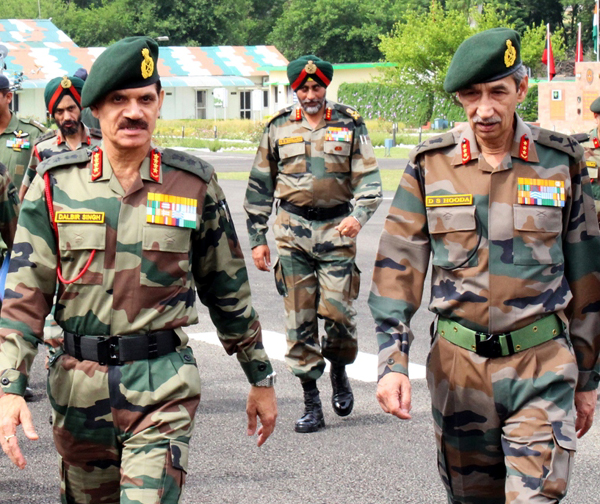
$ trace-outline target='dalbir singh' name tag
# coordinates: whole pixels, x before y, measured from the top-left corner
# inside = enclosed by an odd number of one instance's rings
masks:
[[[103,224],[105,221],[105,212],[76,212],[60,211],[55,213],[55,223],[79,223],[98,223]]]
[[[453,195],[446,195],[430,196],[426,196],[426,207],[460,206],[473,205],[473,194],[455,194]]]
[[[278,140],[278,145],[280,146],[297,143],[301,143],[304,142],[304,138],[301,136],[297,136],[295,137],[291,137],[283,138]]]

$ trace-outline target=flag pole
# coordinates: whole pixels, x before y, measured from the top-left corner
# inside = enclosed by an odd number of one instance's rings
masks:
[[[550,81],[550,37],[549,22],[547,25],[547,40],[546,44],[547,56],[547,77],[549,83]],[[600,0],[596,0],[597,2]]]
[[[600,30],[599,32],[600,26],[598,26],[599,23],[600,25],[600,0],[596,0],[595,18],[597,24],[597,30],[595,43],[597,58],[597,62],[600,61],[600,55],[599,51],[600,47],[599,40],[600,42]]]

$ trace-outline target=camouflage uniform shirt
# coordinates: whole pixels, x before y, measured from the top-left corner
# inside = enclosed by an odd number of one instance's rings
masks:
[[[248,224],[251,247],[266,244],[267,224],[275,197],[299,206],[322,207],[332,207],[356,199],[352,214],[363,226],[376,210],[382,199],[380,175],[372,146],[363,120],[354,109],[327,101],[325,117],[314,130],[304,117],[300,103],[282,110],[274,117],[266,128],[259,146],[250,177],[244,206],[249,217]]]
[[[422,143],[414,150],[400,183],[384,227],[377,255],[369,304],[375,320],[379,347],[379,377],[391,372],[407,373],[409,347],[413,337],[409,324],[421,301],[423,287],[431,252],[433,266],[430,311],[482,333],[503,333],[523,327],[551,313],[556,313],[570,323],[570,333],[579,366],[578,390],[596,389],[599,380],[600,314],[599,232],[581,147],[569,137],[527,125],[518,116],[512,150],[497,168],[489,165],[479,151],[473,131],[468,125]],[[551,185],[565,188],[564,206],[538,206],[519,202],[519,178],[528,179],[527,184],[538,185],[551,180]],[[434,196],[453,195],[446,201],[450,206],[436,206]]]
[[[14,238],[17,226],[17,222],[19,211],[19,202],[16,189],[10,179],[7,168],[0,162],[0,235],[9,248],[12,248]]]
[[[0,393],[23,394],[31,364],[42,338],[45,316],[49,313],[56,285],[58,265],[67,280],[75,278],[95,251],[90,267],[79,280],[67,285],[59,283],[55,319],[63,329],[80,335],[122,335],[174,328],[185,346],[188,338],[180,328],[196,323],[198,319],[195,303],[196,292],[207,307],[227,353],[236,354],[250,382],[258,382],[273,371],[262,344],[261,327],[252,305],[245,263],[224,196],[211,167],[197,158],[170,150],[151,152],[140,167],[140,176],[126,193],[114,175],[107,156],[97,155],[84,149],[51,157],[39,166],[38,175],[47,173],[51,182],[55,212],[64,212],[58,224],[58,240],[49,219],[42,175],[35,178],[23,203],[8,276],[0,326]],[[184,215],[156,216],[153,220],[171,224],[152,223],[152,214],[160,214],[156,201],[161,208],[173,204]]]
[[[585,158],[589,175],[591,180],[592,192],[595,201],[596,211],[600,221],[600,181],[598,180],[600,164],[600,138],[597,129],[595,129],[589,132],[587,141],[580,143],[585,150]]]

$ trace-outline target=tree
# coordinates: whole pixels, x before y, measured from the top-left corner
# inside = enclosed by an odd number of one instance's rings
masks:
[[[544,76],[547,69],[541,60],[546,44],[546,26],[542,25],[536,26],[535,24],[530,27],[527,27],[521,35],[521,58],[524,64],[530,68],[533,76]],[[556,61],[561,59],[565,56],[564,29],[559,29],[551,33],[551,39],[553,54]]]

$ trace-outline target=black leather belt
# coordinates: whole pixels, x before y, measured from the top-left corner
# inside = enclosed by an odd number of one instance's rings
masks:
[[[299,206],[282,199],[279,206],[289,212],[303,217],[309,220],[318,221],[322,221],[332,219],[349,214],[352,209],[351,203],[345,203],[332,207],[319,207]]]
[[[179,339],[174,330],[164,330],[141,334],[104,337],[106,336],[88,336],[75,334],[65,331],[63,345],[66,353],[80,360],[88,360],[97,362],[103,365],[121,365],[126,362],[140,360],[153,359],[173,352],[180,343]]]

